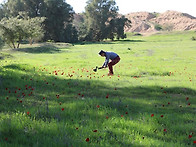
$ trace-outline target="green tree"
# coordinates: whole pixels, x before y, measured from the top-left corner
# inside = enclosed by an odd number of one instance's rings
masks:
[[[23,29],[27,34],[27,39],[28,39],[30,44],[31,44],[35,41],[37,41],[41,40],[44,36],[44,29],[43,31],[44,26],[43,22],[45,21],[45,17],[38,17],[30,18],[27,14],[26,12],[23,12],[19,13],[19,15],[22,19]]]
[[[23,11],[27,12],[29,17],[39,17],[37,16],[43,17],[42,12],[43,9],[44,11],[44,0],[20,0],[22,1],[24,5],[24,9]]]
[[[21,15],[20,15],[16,17],[4,18],[0,21],[0,26],[1,34],[0,34],[3,40],[12,48],[19,48],[20,44],[21,44],[22,40],[26,39],[30,39],[31,40],[41,38],[42,35],[43,37],[43,32],[42,25],[41,25],[45,18],[34,18],[24,17]]]
[[[126,34],[124,32],[124,26],[127,25],[129,25],[127,24],[131,22],[128,20],[128,19],[123,16],[121,17],[115,18],[115,24],[114,29],[115,27],[114,32],[115,33],[117,34],[115,35],[118,40],[121,38],[122,39],[126,38]]]
[[[78,32],[76,28],[70,23],[67,25],[66,26],[66,27],[63,33],[64,35],[63,34],[64,38],[63,39],[67,41],[65,42],[73,43],[78,42]]]
[[[90,38],[88,39],[87,37],[92,35],[87,34],[87,29],[88,31],[87,27],[84,22],[81,22],[78,26],[78,30],[77,28],[78,33],[78,37],[79,41],[92,40]]]
[[[45,25],[45,29],[46,31],[44,39],[47,40],[53,40],[59,42],[63,42],[67,41],[64,36],[66,35],[65,32],[69,32],[65,29],[70,29],[70,27],[69,26],[73,19],[73,16],[74,12],[71,6],[62,0],[44,0],[44,10],[41,12],[44,17],[46,17]],[[70,37],[72,37],[71,35]]]
[[[87,1],[87,5],[85,8],[85,24],[87,28],[86,40],[87,39],[88,39],[92,41],[100,41],[106,38],[107,38],[108,34],[106,33],[107,31],[107,25],[109,24],[109,20],[115,18],[117,14],[118,8],[116,5],[116,2],[113,0],[89,0]]]
[[[14,17],[18,16],[18,15],[20,11],[24,11],[24,2],[23,4],[22,0],[8,0],[7,2],[2,5],[3,12],[5,17]]]
[[[65,42],[69,42],[71,37],[74,41],[77,40],[77,36],[73,27],[70,27],[73,19],[73,16],[74,12],[72,7],[63,0],[8,0],[5,4],[4,3],[0,9],[0,13],[1,11],[5,14],[2,16],[0,14],[0,17],[11,17],[15,17],[22,11],[26,12],[30,18],[39,17],[46,17],[44,23],[45,28],[44,26],[45,33],[43,39],[44,41],[51,40]],[[68,35],[72,35],[74,36],[64,37]],[[68,32],[72,32],[69,34],[64,34]]]
[[[10,19],[3,18],[0,23],[1,35],[1,36],[6,43],[12,48],[16,48],[20,46],[19,45],[23,38],[26,37],[27,34],[23,31],[21,23],[17,18],[8,18]],[[18,42],[18,45],[16,46],[15,42]]]
[[[21,11],[25,11],[30,17],[36,17],[41,15],[40,10],[44,9],[43,8],[44,0],[8,0],[6,3],[2,4],[2,8],[1,8],[3,11],[5,17],[14,17],[18,16]]]
[[[107,35],[108,33],[107,38],[108,38],[112,40],[114,40],[115,36],[119,41],[120,37],[122,39],[126,38],[126,34],[124,32],[124,26],[127,25],[129,25],[127,24],[131,22],[126,18],[123,16],[119,17],[118,17],[110,20],[108,25],[107,26]]]
[[[81,41],[89,40],[85,37],[89,36],[87,34],[87,26],[84,19],[85,15],[84,17],[84,13],[80,13],[82,14],[74,14],[73,26],[76,28],[78,36],[78,40]]]

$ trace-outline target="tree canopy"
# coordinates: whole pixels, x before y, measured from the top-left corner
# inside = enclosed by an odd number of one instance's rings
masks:
[[[111,0],[88,0],[87,5],[85,9],[85,21],[87,29],[87,33],[88,39],[92,39],[92,41],[99,41],[104,39],[107,38],[106,29],[108,27],[106,27],[109,23],[109,19],[114,19],[117,14],[118,8],[116,5],[115,1]]]
[[[127,37],[124,33],[124,26],[128,20],[125,17],[118,14],[118,7],[116,4],[115,0],[89,0],[87,1],[87,5],[85,8],[84,18],[84,22],[81,23],[78,29],[79,31],[79,36],[80,40],[95,41],[101,41],[108,38],[112,40],[116,37],[116,39],[118,39],[122,38],[123,39]]]
[[[73,16],[74,12],[72,7],[63,0],[8,0],[5,4],[4,3],[0,9],[0,13],[2,11],[4,15],[0,16],[0,18],[7,17],[15,17],[21,12],[26,12],[30,18],[39,17],[45,17],[44,26],[45,33],[42,41],[53,40],[57,42],[68,42],[71,40],[68,38],[73,38],[73,36],[67,37],[66,31],[67,32],[73,31],[71,33],[72,35],[73,33],[76,38],[75,29],[71,24],[73,20]],[[69,29],[71,30],[66,30]]]
[[[27,39],[31,42],[34,40],[38,40],[42,38],[44,33],[42,24],[45,19],[44,17],[37,17],[31,18],[21,13],[21,14],[16,17],[3,18],[0,22],[0,28],[1,32],[0,35],[3,40],[12,48],[19,48],[20,43],[21,45],[22,40]],[[17,42],[17,46],[16,44]]]

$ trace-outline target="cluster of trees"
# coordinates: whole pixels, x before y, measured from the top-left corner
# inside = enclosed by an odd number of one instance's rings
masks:
[[[86,7],[85,7],[84,20],[78,30],[79,32],[79,39],[82,40],[95,41],[99,41],[110,38],[108,39],[114,40],[115,36],[118,39],[122,38],[123,39],[127,37],[124,33],[124,26],[128,24],[128,19],[123,16],[118,15],[118,6],[116,6],[116,2],[113,0],[89,0]]]
[[[52,40],[56,42],[68,42],[73,43],[79,41],[101,41],[108,38],[112,40],[121,38],[123,39],[127,37],[124,33],[124,25],[126,25],[128,21],[125,17],[118,14],[118,6],[116,6],[115,0],[88,0],[85,8],[85,12],[82,14],[83,20],[75,26],[73,22],[75,13],[70,5],[64,0],[7,0],[5,3],[0,5],[0,32],[1,38],[13,48],[18,48],[22,40],[29,40],[31,44],[34,41],[45,41]]]
[[[0,33],[4,41],[12,48],[19,48],[19,46],[23,40],[29,40],[30,44],[37,40],[38,42],[43,36],[43,32],[42,25],[40,25],[44,22],[45,18],[43,17],[37,17],[31,18],[24,13],[20,12],[18,16],[16,17],[11,17],[7,18],[5,17],[1,20],[0,25],[1,32]]]

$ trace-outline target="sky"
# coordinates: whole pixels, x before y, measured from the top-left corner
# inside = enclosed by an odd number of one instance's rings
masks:
[[[190,14],[191,15],[195,17],[196,17],[196,0],[116,0],[117,6],[119,6],[119,13],[123,14],[127,14],[127,13],[144,11],[151,12],[160,12],[160,13],[164,12],[168,10],[172,10]],[[71,5],[76,13],[84,12],[84,9],[86,5],[86,1],[88,0],[66,0],[67,3]],[[1,3],[5,0],[0,0],[0,4]]]
[[[191,15],[196,17],[196,0],[116,0],[117,6],[119,6],[119,12],[122,14],[126,14],[132,12],[138,12],[142,11],[153,12],[160,12],[160,13],[164,12],[168,10],[172,10],[190,14]],[[88,0],[66,0],[67,4],[68,3],[73,7],[74,11],[78,13],[84,11],[84,7],[86,6],[86,1]]]

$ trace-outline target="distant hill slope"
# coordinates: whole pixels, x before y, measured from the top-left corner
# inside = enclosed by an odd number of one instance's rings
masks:
[[[130,13],[124,16],[130,20],[131,20],[131,25],[127,27],[126,25],[125,29],[125,32],[132,32],[147,33],[151,33],[156,32],[161,30],[174,31],[194,30],[196,30],[196,18],[188,14],[175,11],[167,11],[163,13],[159,13],[139,12]],[[74,14],[74,19],[73,23],[76,27],[77,29],[80,25],[80,23],[84,21],[83,15],[82,15],[78,13]]]
[[[175,11],[167,11],[163,13],[158,13],[140,12],[136,12],[125,15],[125,17],[132,21],[131,26],[132,27],[125,27],[125,32],[141,32],[139,33],[155,32],[161,30],[181,31],[188,30],[196,30],[196,18],[188,14]]]

